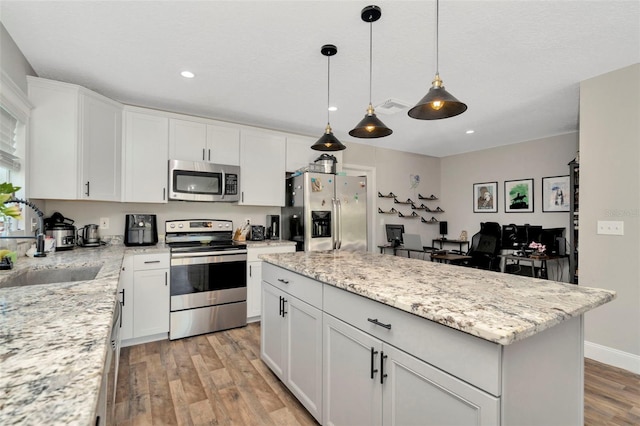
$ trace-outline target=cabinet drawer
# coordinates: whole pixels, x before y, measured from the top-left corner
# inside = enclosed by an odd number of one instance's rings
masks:
[[[134,255],[134,270],[138,271],[143,270],[157,269],[166,268],[170,267],[169,253],[157,253],[155,254]]]
[[[295,297],[317,308],[322,308],[322,299],[323,285],[319,282],[303,276],[294,272],[289,271],[265,262],[262,269],[262,280],[267,282]]]
[[[325,312],[396,347],[496,396],[500,396],[501,383],[500,379],[501,347],[495,344],[372,300],[329,285],[324,284],[323,308]],[[380,324],[374,324],[374,319]],[[383,325],[391,326],[386,329]]]

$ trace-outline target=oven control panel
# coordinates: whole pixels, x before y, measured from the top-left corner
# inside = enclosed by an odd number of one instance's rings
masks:
[[[202,232],[205,233],[209,232],[232,231],[233,229],[233,224],[231,220],[212,220],[194,219],[192,220],[171,220],[165,222],[165,229],[166,233]]]

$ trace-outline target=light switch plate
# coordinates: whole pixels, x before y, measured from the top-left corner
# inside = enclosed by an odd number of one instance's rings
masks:
[[[597,234],[606,235],[624,235],[624,221],[597,221]]]

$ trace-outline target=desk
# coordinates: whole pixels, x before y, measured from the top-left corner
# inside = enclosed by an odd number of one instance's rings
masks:
[[[548,279],[547,268],[547,261],[554,261],[558,262],[562,259],[568,258],[568,256],[554,256],[534,257],[530,257],[516,256],[512,254],[506,255],[499,255],[499,257],[505,259],[504,265],[501,266],[501,272],[505,272],[506,266],[509,261],[513,262],[519,265],[521,261],[530,264],[531,266],[532,277],[536,278],[536,273],[535,262],[539,260],[540,264],[539,273],[537,278]]]
[[[469,241],[445,239],[438,238],[432,240],[432,244],[435,248],[436,243],[439,243],[439,249],[443,249],[444,244],[454,244],[459,245],[459,252],[462,253],[467,253],[469,250],[470,245]],[[465,245],[466,243],[467,250],[463,250],[463,245]]]
[[[383,254],[386,249],[393,249],[393,256],[397,255],[397,251],[407,251],[407,257],[411,259],[411,253],[413,252],[422,253],[424,258],[424,253],[431,253],[431,247],[423,247],[423,250],[406,248],[401,245],[395,247],[391,245],[379,245],[380,253]]]
[[[472,258],[471,256],[448,253],[446,254],[431,254],[431,261],[437,261],[440,263],[446,263],[453,264],[461,262]]]

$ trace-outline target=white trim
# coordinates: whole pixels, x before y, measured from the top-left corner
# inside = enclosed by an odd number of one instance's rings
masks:
[[[377,229],[375,225],[375,221],[377,210],[377,200],[375,187],[377,189],[376,178],[376,166],[367,166],[343,163],[342,167],[342,171],[348,174],[351,172],[364,172],[367,178],[367,220],[368,236],[367,251],[374,252],[374,248],[376,246],[377,237],[376,239]]]
[[[20,122],[27,123],[30,116],[30,110],[33,109],[33,105],[29,101],[27,95],[18,87],[4,70],[0,70],[0,103],[5,106],[11,114],[15,116]]]
[[[635,374],[640,374],[640,356],[594,343],[586,341],[584,343],[584,357],[592,359],[607,364],[630,371]]]

